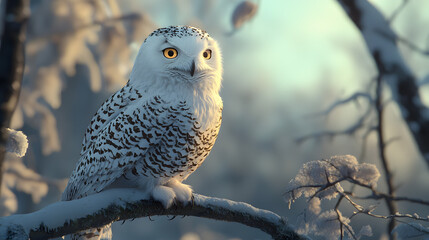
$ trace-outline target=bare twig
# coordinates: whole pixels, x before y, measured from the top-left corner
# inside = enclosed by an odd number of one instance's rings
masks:
[[[365,154],[366,150],[367,140],[370,134],[375,131],[377,130],[377,126],[372,126],[368,127],[362,137],[362,141],[361,150],[358,159],[365,159]]]
[[[397,40],[398,40],[406,46],[412,50],[425,56],[429,56],[429,49],[424,49],[415,44],[409,40],[401,36],[397,36]]]
[[[365,123],[370,115],[372,108],[370,104],[367,109],[363,115],[359,117],[357,121],[352,125],[345,129],[341,130],[337,130],[323,131],[314,133],[297,138],[295,141],[299,144],[309,139],[319,139],[325,137],[333,138],[334,137],[342,135],[353,135],[359,130],[365,127]]]
[[[403,0],[401,4],[397,7],[390,17],[388,21],[389,21],[390,25],[402,11],[410,1],[411,0]]]
[[[408,39],[404,37],[397,35],[392,35],[385,32],[386,31],[377,30],[376,32],[381,36],[385,37],[387,40],[392,41],[398,41],[404,44],[405,46],[418,53],[425,56],[429,55],[429,51],[428,49],[424,49],[413,43]]]
[[[352,95],[346,98],[335,102],[325,110],[314,115],[327,115],[329,114],[338,107],[348,103],[350,102],[357,101],[361,98],[366,99],[371,105],[373,102],[373,100],[370,94],[363,92],[357,92]]]
[[[384,77],[380,74],[377,79],[376,94],[376,109],[378,117],[377,131],[379,151],[380,159],[382,163],[386,183],[388,190],[388,194],[393,197],[395,196],[395,192],[393,184],[393,177],[390,168],[389,163],[386,157],[386,143],[384,139],[383,111],[384,110],[383,105],[383,93],[382,95],[383,87],[382,89],[383,83],[382,78]],[[394,201],[391,201],[391,199],[385,199],[389,212],[392,215],[397,212],[397,207]],[[396,225],[395,218],[391,218],[388,225],[388,233],[391,233],[395,226]],[[395,239],[395,237],[390,234],[390,239]]]
[[[364,199],[371,200],[369,199],[375,200],[386,199],[390,201],[400,202],[401,201],[412,203],[420,204],[422,205],[429,206],[429,201],[425,201],[420,199],[405,197],[399,197],[397,196],[393,197],[388,194],[376,191],[375,189],[371,189],[372,193],[371,195],[363,196],[358,196],[352,192],[345,192],[347,195],[357,199]]]
[[[309,139],[318,139],[326,137],[331,138],[342,135],[353,135],[359,130],[365,127],[365,124],[370,115],[374,101],[372,97],[369,93],[365,92],[357,92],[346,98],[337,101],[330,105],[326,110],[313,114],[311,115],[317,116],[322,115],[326,116],[339,107],[351,102],[356,102],[357,104],[359,99],[366,99],[368,102],[367,108],[364,114],[358,118],[356,122],[348,127],[342,130],[332,130],[316,132],[311,134],[299,137],[295,141],[300,144]]]

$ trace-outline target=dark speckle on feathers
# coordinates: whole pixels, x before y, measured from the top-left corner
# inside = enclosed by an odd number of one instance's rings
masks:
[[[192,36],[195,37],[200,37],[201,39],[208,38],[210,37],[208,33],[205,31],[194,27],[186,26],[169,26],[171,27],[161,28],[151,33],[148,38],[152,37],[153,36],[162,36],[166,38],[170,38],[175,37],[179,38]],[[147,38],[145,41],[146,42]]]

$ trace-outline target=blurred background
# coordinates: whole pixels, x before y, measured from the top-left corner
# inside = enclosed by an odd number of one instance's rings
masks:
[[[358,91],[366,91],[377,71],[360,34],[336,1],[328,0],[246,1],[247,11],[238,9],[243,0],[122,0],[31,0],[31,16],[28,24],[26,48],[26,69],[18,107],[12,119],[12,128],[22,130],[29,137],[29,150],[24,158],[5,161],[0,211],[4,215],[32,212],[58,200],[78,159],[84,132],[94,113],[109,96],[125,84],[139,46],[155,28],[173,25],[190,25],[204,29],[218,41],[223,52],[224,80],[221,95],[224,101],[224,115],[220,134],[212,152],[202,166],[186,181],[197,193],[250,203],[256,207],[270,210],[288,218],[293,225],[306,203],[297,201],[290,210],[282,195],[288,183],[296,174],[304,162],[336,155],[351,154],[366,162],[379,165],[377,139],[374,132],[364,141],[365,128],[350,135],[345,134],[334,137],[310,138],[298,144],[297,138],[326,130],[342,130],[353,124],[366,109],[365,101],[345,105],[327,115],[315,114],[327,109],[334,102]],[[260,231],[237,224],[190,217],[169,220],[165,217],[154,217],[152,222],[147,218],[113,224],[114,239],[179,239],[183,240],[214,239],[269,239],[268,235]],[[387,159],[391,163],[398,194],[428,199],[429,169],[416,148],[395,104],[390,104],[386,109],[386,138],[400,137],[387,147]],[[425,0],[410,0],[392,22],[392,28],[400,35],[422,48],[429,47],[429,2]],[[403,57],[416,76],[423,81],[429,73],[429,58],[400,44]],[[359,216],[352,220],[356,227],[369,223],[373,226],[374,240],[383,237],[386,221]],[[388,19],[401,5],[403,0],[371,0]],[[400,211],[428,216],[429,210],[402,203]],[[429,85],[422,85],[421,94],[429,106]],[[385,213],[384,204],[379,204],[379,213]],[[378,188],[386,190],[382,178]],[[362,155],[363,143],[367,147]],[[352,210],[345,208],[346,213]]]

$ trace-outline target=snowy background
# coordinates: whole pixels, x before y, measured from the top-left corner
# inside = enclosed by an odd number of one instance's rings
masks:
[[[125,83],[136,51],[147,35],[158,27],[173,25],[191,25],[205,29],[211,36],[219,41],[224,57],[224,80],[221,94],[224,101],[223,125],[213,150],[204,164],[187,181],[197,193],[247,202],[257,207],[270,210],[287,217],[292,224],[302,212],[305,201],[295,203],[290,210],[282,196],[289,181],[294,178],[303,163],[313,160],[343,154],[361,155],[362,131],[355,135],[306,141],[297,145],[296,138],[324,130],[345,128],[365,110],[364,106],[349,104],[333,112],[327,117],[313,114],[324,110],[337,100],[360,90],[365,90],[376,73],[374,64],[366,49],[360,34],[335,0],[269,1],[253,1],[257,14],[235,31],[231,22],[234,10],[241,1],[221,0],[163,0],[159,1],[139,0],[116,1],[112,0],[31,0],[32,14],[29,24],[26,52],[26,72],[18,108],[12,121],[12,128],[21,130],[28,136],[29,148],[24,159],[11,156],[6,160],[1,202],[3,215],[32,212],[60,199],[60,194],[77,161],[84,132],[92,116],[107,97]],[[165,217],[154,217],[152,221],[144,219],[113,225],[114,239],[180,239],[184,240],[213,239],[268,239],[264,233],[238,224],[187,217],[170,221]],[[429,168],[419,155],[395,105],[391,104],[386,113],[386,138],[401,136],[387,148],[387,155],[392,167],[398,194],[428,199]],[[429,2],[424,0],[411,0],[392,23],[394,31],[420,46],[428,47]],[[423,80],[429,73],[429,58],[400,45],[403,56],[417,77]],[[356,226],[372,224],[375,240],[385,232],[385,221],[360,216],[353,219]],[[366,153],[359,161],[379,164],[376,136],[372,134],[367,140]],[[391,16],[403,0],[371,0],[387,16]],[[429,210],[400,203],[401,211],[429,215]],[[423,99],[429,104],[429,84],[421,88]],[[381,179],[378,187],[385,189]],[[385,210],[380,203],[380,213]]]

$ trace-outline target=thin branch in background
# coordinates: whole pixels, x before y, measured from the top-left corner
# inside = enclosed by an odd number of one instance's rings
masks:
[[[357,92],[352,95],[351,96],[341,100],[339,100],[335,102],[325,110],[321,112],[314,114],[315,115],[327,115],[337,108],[351,102],[356,102],[356,104],[358,100],[362,98],[365,99],[371,104],[373,103],[373,99],[372,99],[371,95],[365,92]]]
[[[351,102],[358,104],[359,99],[366,99],[368,102],[368,106],[366,112],[360,117],[358,119],[355,123],[348,127],[342,130],[331,130],[318,132],[296,138],[295,141],[300,144],[309,139],[315,139],[317,140],[325,137],[332,138],[341,135],[353,135],[359,130],[365,127],[365,124],[369,118],[372,110],[372,106],[374,102],[372,95],[367,92],[357,92],[346,98],[337,101],[331,104],[328,108],[323,111],[316,113],[310,115],[317,116],[327,116],[333,111],[340,107],[345,105]],[[372,80],[369,85],[370,87],[372,84]]]
[[[404,37],[397,35],[397,34],[393,36],[381,30],[379,30],[376,32],[390,41],[398,41],[400,42],[413,51],[425,56],[429,56],[429,49],[425,49],[415,44],[408,39]]]
[[[411,203],[421,204],[422,205],[429,206],[429,201],[424,201],[424,200],[406,197],[393,197],[388,194],[376,191],[375,189],[371,189],[372,193],[371,195],[365,196],[358,196],[356,195],[352,192],[343,192],[346,194],[351,197],[355,199],[361,199],[368,200],[373,199],[371,200],[389,199],[387,200],[398,202],[403,201]],[[369,190],[369,187],[365,187],[368,188]]]
[[[3,32],[1,37],[0,56],[0,184],[1,186],[2,171],[2,167],[5,154],[5,148],[8,135],[5,129],[10,126],[10,120],[17,104],[24,70],[24,48],[26,24],[28,18],[29,8],[29,0],[8,0],[1,4],[5,6],[3,24]]]
[[[356,134],[357,131],[362,129],[365,128],[367,120],[370,116],[372,109],[371,105],[368,105],[368,107],[366,111],[363,115],[359,117],[355,123],[348,127],[342,130],[331,130],[318,132],[303,136],[300,137],[295,140],[298,144],[300,144],[305,141],[309,139],[319,139],[325,137],[333,138],[340,135],[352,135]]]
[[[401,4],[397,7],[388,20],[391,25],[396,18],[403,10],[410,1],[411,0],[402,0]]]
[[[376,110],[378,118],[377,131],[378,142],[380,159],[383,167],[385,179],[388,190],[388,194],[393,197],[395,197],[395,191],[393,183],[393,178],[392,173],[390,169],[389,163],[386,157],[386,142],[384,138],[383,112],[384,108],[383,103],[383,75],[380,73],[377,79],[376,92]],[[397,211],[397,207],[395,202],[389,199],[385,199],[390,215],[394,215]],[[396,218],[392,218],[389,222],[388,227],[388,232],[391,239],[396,239],[394,235],[391,234],[396,224],[395,219]]]
[[[375,132],[377,128],[377,126],[372,126],[368,127],[362,137],[362,141],[360,153],[358,159],[360,159],[362,162],[362,159],[365,159],[366,149],[368,138],[372,132]]]
[[[416,52],[421,54],[425,56],[429,56],[429,49],[424,49],[413,43],[409,40],[401,36],[396,36],[397,40],[402,43],[407,47]]]

